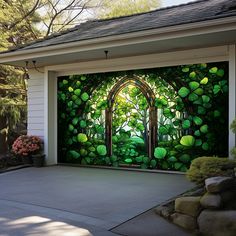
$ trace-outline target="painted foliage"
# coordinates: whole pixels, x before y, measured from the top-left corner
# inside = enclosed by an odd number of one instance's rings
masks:
[[[69,76],[58,78],[58,125],[59,161],[64,162],[95,165],[108,165],[117,166],[130,165],[142,168],[153,168],[186,171],[193,159],[200,156],[206,155],[227,156],[228,122],[228,67],[227,63],[215,63],[213,64],[203,64],[132,71]],[[148,151],[150,146],[150,132],[151,112],[150,99],[153,99],[157,120],[155,135],[152,152]],[[127,81],[123,86],[119,87],[119,91],[113,91],[115,86],[122,81]],[[108,122],[106,115],[108,109],[110,109],[112,116]],[[147,88],[152,91],[152,96],[148,97],[146,92]],[[109,138],[107,131],[108,125],[112,126]],[[107,143],[110,137],[112,152]],[[143,83],[147,87],[137,86],[137,83]]]

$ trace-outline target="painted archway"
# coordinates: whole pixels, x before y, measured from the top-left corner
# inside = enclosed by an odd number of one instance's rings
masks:
[[[108,151],[108,155],[111,156],[112,154],[112,110],[116,97],[122,89],[128,85],[132,85],[140,89],[141,93],[142,92],[146,99],[148,103],[149,109],[149,121],[148,144],[148,154],[149,158],[153,157],[154,150],[156,145],[157,145],[157,109],[155,106],[155,95],[154,93],[147,83],[141,80],[140,78],[136,77],[124,77],[115,84],[109,93],[107,98],[108,104],[108,108],[107,106],[105,114],[106,146]]]

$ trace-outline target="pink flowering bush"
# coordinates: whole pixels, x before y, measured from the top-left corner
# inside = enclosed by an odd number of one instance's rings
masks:
[[[14,142],[12,146],[12,150],[14,154],[22,156],[28,156],[32,154],[35,154],[41,151],[42,147],[42,141],[39,137],[35,136],[21,135],[23,136],[19,136]]]

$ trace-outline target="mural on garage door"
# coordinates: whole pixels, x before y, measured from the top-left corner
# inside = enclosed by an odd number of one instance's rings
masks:
[[[74,163],[90,165],[127,166],[146,168],[153,168],[186,171],[193,159],[200,156],[228,156],[228,67],[227,63],[215,63],[213,64],[202,64],[132,71],[79,75],[58,78],[58,144],[59,162]]]

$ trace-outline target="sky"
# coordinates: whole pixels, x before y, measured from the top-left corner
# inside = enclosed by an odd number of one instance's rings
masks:
[[[175,5],[177,5],[193,1],[195,0],[161,0],[162,4],[161,8],[162,7],[165,7]]]

